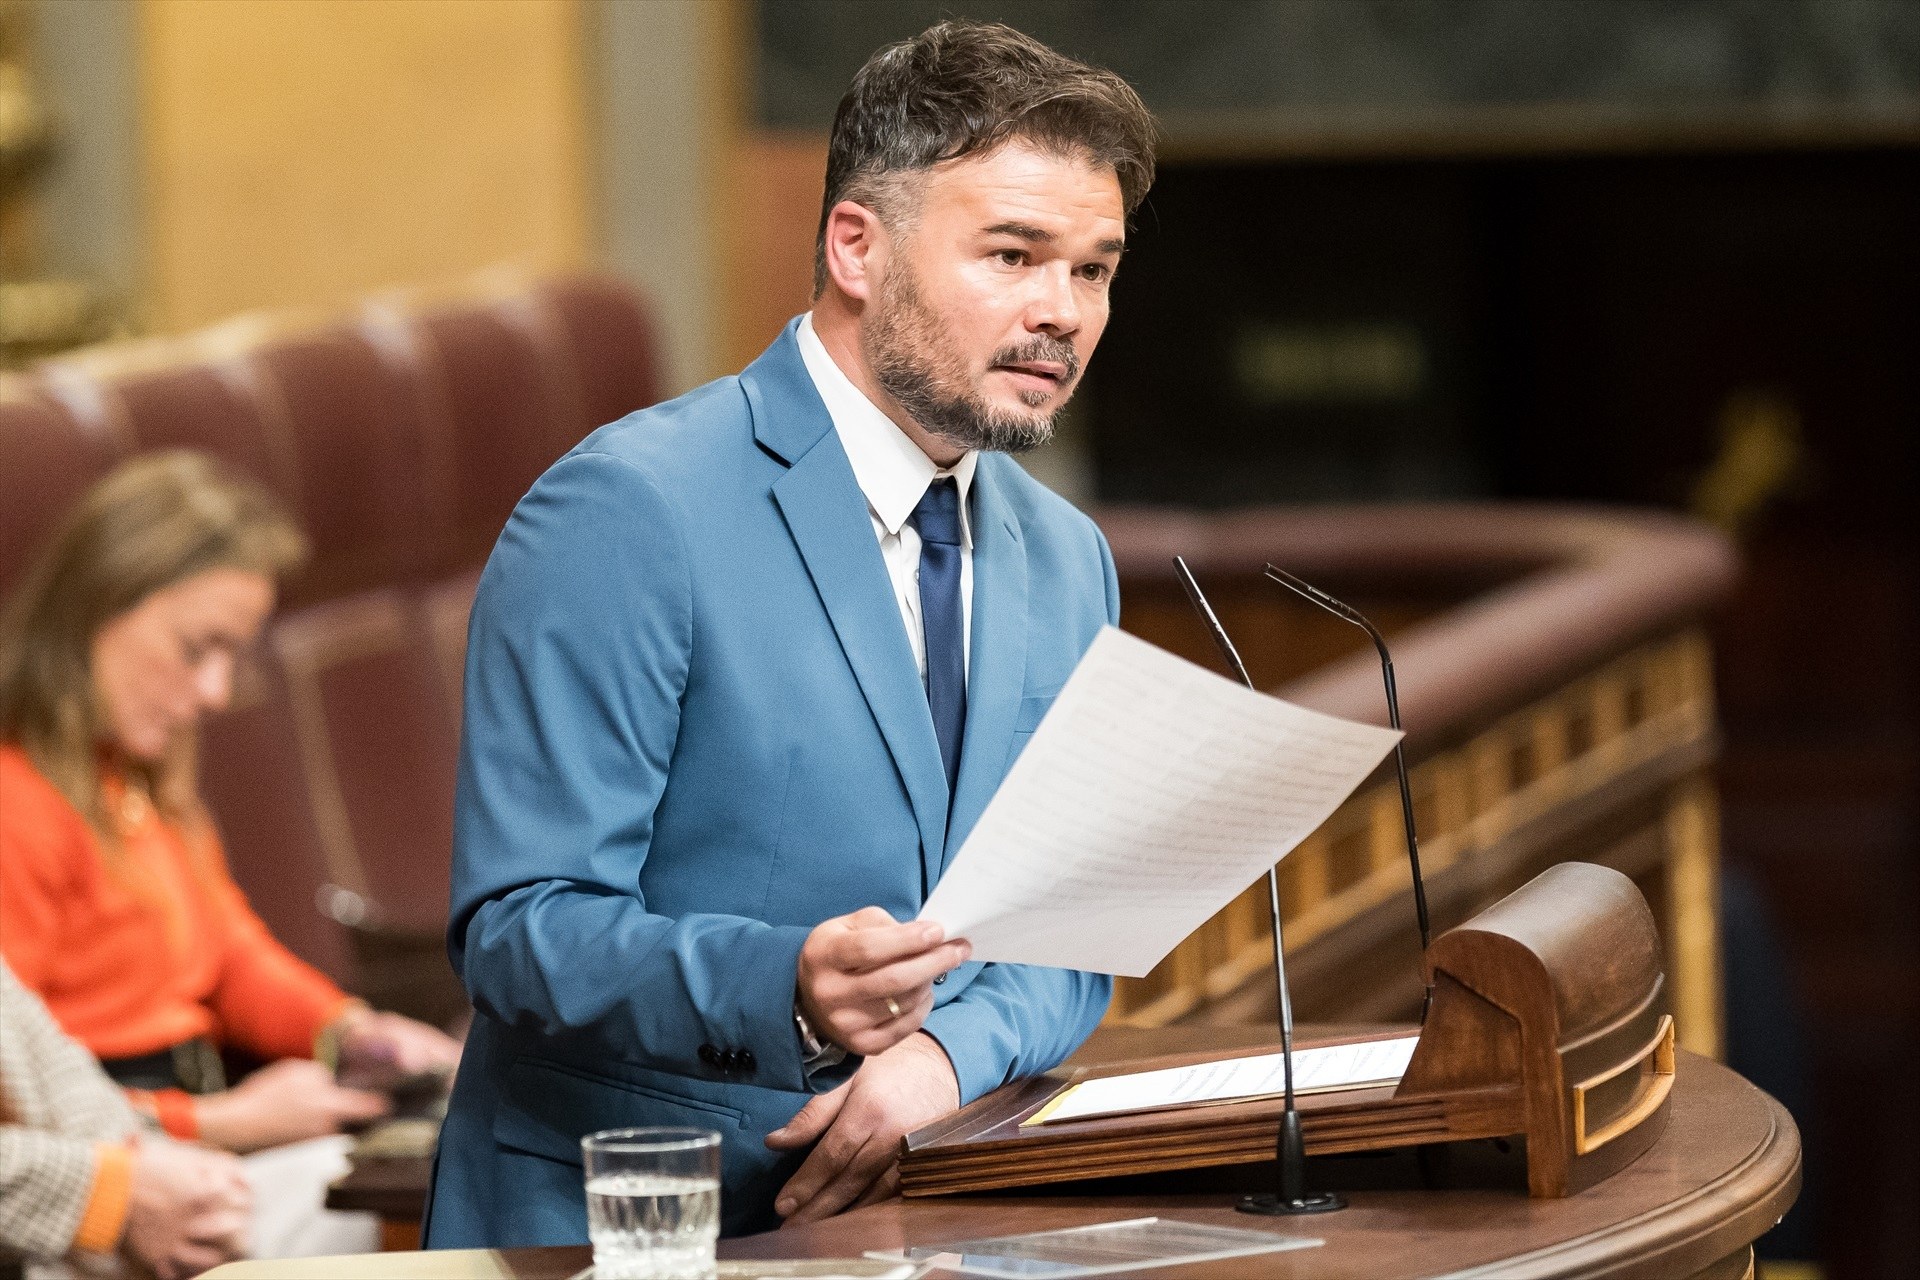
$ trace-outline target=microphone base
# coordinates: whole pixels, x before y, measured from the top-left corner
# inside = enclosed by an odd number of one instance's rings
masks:
[[[1289,1216],[1319,1214],[1344,1209],[1347,1202],[1337,1192],[1310,1192],[1301,1196],[1284,1198],[1276,1194],[1256,1194],[1242,1197],[1236,1205],[1237,1210],[1244,1213],[1266,1216]]]

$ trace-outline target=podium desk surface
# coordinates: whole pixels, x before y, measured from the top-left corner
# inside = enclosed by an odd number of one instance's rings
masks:
[[[722,1259],[824,1258],[1155,1215],[1183,1220],[1322,1238],[1318,1248],[1133,1273],[1168,1277],[1271,1278],[1530,1277],[1740,1277],[1750,1275],[1751,1243],[1785,1213],[1800,1189],[1800,1144],[1794,1122],[1778,1103],[1722,1065],[1683,1052],[1678,1062],[1668,1130],[1640,1159],[1590,1190],[1559,1200],[1530,1199],[1518,1185],[1470,1174],[1468,1184],[1428,1190],[1412,1184],[1412,1158],[1401,1156],[1315,1160],[1316,1180],[1348,1187],[1349,1208],[1333,1214],[1279,1219],[1244,1216],[1232,1208],[1240,1191],[1265,1190],[1272,1166],[1247,1166],[1016,1193],[892,1200],[815,1224],[720,1242]],[[591,1263],[588,1247],[370,1255],[347,1259],[235,1263],[207,1273],[214,1280],[316,1277],[355,1280],[568,1280]]]

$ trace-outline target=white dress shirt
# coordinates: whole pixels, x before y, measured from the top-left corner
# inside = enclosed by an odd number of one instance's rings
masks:
[[[868,506],[872,523],[921,677],[926,675],[925,644],[918,581],[921,539],[908,519],[934,479],[950,476],[957,481],[962,545],[960,582],[965,660],[970,668],[970,645],[973,565],[969,499],[978,453],[969,451],[950,468],[941,469],[853,383],[834,361],[814,331],[810,313],[802,318],[796,335],[803,362],[826,407]]]

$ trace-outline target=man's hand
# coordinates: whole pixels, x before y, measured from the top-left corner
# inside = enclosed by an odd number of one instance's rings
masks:
[[[814,1097],[784,1126],[768,1135],[765,1143],[775,1150],[793,1150],[820,1141],[776,1197],[775,1210],[790,1223],[811,1222],[897,1194],[899,1183],[897,1159],[900,1139],[907,1133],[955,1110],[960,1105],[957,1079],[946,1053],[930,1035],[913,1034],[892,1048],[863,1062],[851,1080],[829,1093]]]
[[[286,1058],[255,1071],[233,1089],[195,1099],[200,1140],[215,1146],[242,1153],[326,1135],[385,1116],[391,1107],[383,1094],[344,1088],[336,1083],[331,1072],[317,1062]]]
[[[872,907],[826,921],[810,932],[800,952],[797,968],[797,996],[800,1008],[815,1033],[858,1055],[878,1055],[916,1032],[933,1005],[932,981],[967,960],[971,947],[963,940],[944,941],[941,926],[928,922],[897,923],[879,907]]]
[[[123,1249],[160,1280],[179,1280],[242,1256],[252,1197],[238,1160],[230,1154],[158,1139],[143,1142],[134,1152]]]

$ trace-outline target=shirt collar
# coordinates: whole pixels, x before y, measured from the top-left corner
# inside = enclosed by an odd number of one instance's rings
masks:
[[[871,511],[889,534],[897,536],[934,479],[951,475],[957,482],[963,546],[971,547],[969,498],[978,458],[977,450],[969,450],[950,468],[941,469],[898,426],[870,400],[836,364],[813,329],[810,312],[799,323],[795,336],[804,364],[824,404]]]

